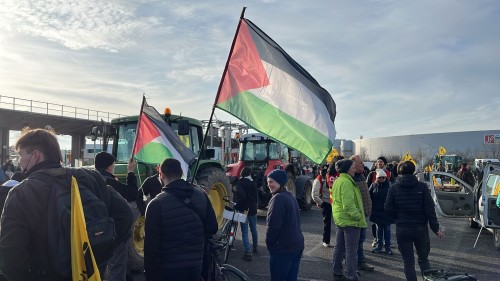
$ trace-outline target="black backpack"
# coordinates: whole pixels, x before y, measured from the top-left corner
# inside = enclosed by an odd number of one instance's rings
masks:
[[[102,176],[96,171],[83,169],[67,168],[57,168],[53,169],[40,170],[30,175],[28,179],[37,179],[51,186],[51,193],[49,197],[47,214],[48,222],[48,244],[49,258],[54,270],[63,277],[71,277],[71,244],[70,239],[71,217],[71,177],[74,176],[78,183],[83,208],[85,217],[87,232],[91,246],[97,264],[101,269],[112,256],[115,237],[115,228],[114,221],[109,215],[110,197],[109,190]],[[87,270],[89,277],[93,274],[91,265]],[[86,255],[85,257],[87,265],[91,264],[90,260],[86,260],[91,257]]]

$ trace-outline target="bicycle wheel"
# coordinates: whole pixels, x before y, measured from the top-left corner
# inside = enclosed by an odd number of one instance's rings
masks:
[[[245,281],[250,281],[251,279],[245,274],[234,266],[227,264],[222,264],[220,268],[221,274],[221,280],[228,281],[238,280]]]
[[[227,236],[228,241],[227,241],[224,253],[223,262],[224,263],[226,263],[229,257],[229,255],[235,239],[235,223],[231,221],[230,222],[228,229]]]

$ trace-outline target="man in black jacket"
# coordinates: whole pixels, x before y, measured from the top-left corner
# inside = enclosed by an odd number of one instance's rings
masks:
[[[430,250],[430,241],[427,223],[439,239],[444,238],[444,233],[440,231],[435,211],[434,203],[429,189],[425,183],[419,181],[413,173],[415,172],[415,165],[410,161],[404,161],[398,165],[398,178],[395,184],[390,187],[385,203],[385,212],[395,220],[396,224],[396,235],[398,246],[403,258],[406,280],[413,281],[417,281],[413,248],[415,246],[418,258],[418,262],[422,273],[430,268],[428,257]]]
[[[145,275],[147,281],[158,280],[164,281],[173,280],[198,281],[201,275],[204,252],[205,239],[217,232],[218,226],[214,210],[205,191],[190,184],[181,178],[183,173],[180,162],[172,157],[163,161],[160,167],[161,180],[165,185],[162,190],[149,204],[146,211],[145,230],[144,257]]]
[[[242,212],[248,211],[247,216],[247,221],[240,223],[241,227],[242,239],[246,253],[241,258],[247,261],[252,261],[252,253],[253,253],[257,253],[258,241],[258,236],[256,224],[257,216],[257,185],[253,180],[251,174],[252,170],[248,167],[244,167],[241,172],[241,176],[237,186],[237,192],[235,210]],[[250,244],[248,234],[248,230],[249,226],[252,234],[253,252]]]
[[[0,269],[7,280],[23,281],[32,280],[71,280],[71,276],[65,278],[56,272],[55,267],[51,262],[49,250],[49,238],[52,230],[48,221],[48,211],[51,189],[61,186],[54,185],[35,179],[36,174],[43,172],[52,178],[51,171],[64,169],[61,166],[62,159],[59,145],[53,132],[42,129],[25,129],[14,146],[19,154],[19,163],[24,173],[27,178],[19,184],[11,189],[7,197],[0,221]],[[116,240],[127,239],[132,222],[132,211],[125,201],[116,192],[108,190],[100,175],[80,170],[75,170],[82,172],[75,176],[78,182],[92,182],[96,183],[87,187],[100,199],[102,194],[109,192],[109,215],[115,221]],[[54,183],[58,181],[54,177]],[[99,180],[103,184],[99,186]]]
[[[138,193],[137,179],[134,171],[137,166],[137,162],[131,158],[128,163],[127,168],[127,173],[126,184],[121,183],[114,174],[115,164],[115,157],[108,152],[102,151],[96,154],[94,163],[96,169],[103,177],[108,185],[112,187],[116,191],[127,201],[134,211],[134,218],[139,212],[137,209],[136,201]],[[112,281],[133,280],[132,276],[128,273],[127,264],[128,266],[128,251],[131,246],[131,242],[127,240],[120,243],[115,243],[115,249],[112,257],[108,263],[108,281]],[[132,225],[130,230],[132,233]]]

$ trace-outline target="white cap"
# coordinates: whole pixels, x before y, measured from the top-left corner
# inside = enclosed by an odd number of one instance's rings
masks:
[[[376,176],[377,178],[382,177],[387,177],[386,172],[382,169],[376,169]]]

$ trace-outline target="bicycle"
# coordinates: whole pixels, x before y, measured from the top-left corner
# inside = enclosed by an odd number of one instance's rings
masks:
[[[220,241],[224,246],[224,250],[223,263],[226,263],[228,260],[230,252],[235,240],[239,222],[243,222],[246,221],[246,214],[240,213],[235,210],[234,209],[235,202],[233,202],[226,198],[222,199],[232,206],[224,206],[224,212],[223,216],[226,220],[222,228],[221,232]]]
[[[208,266],[204,274],[202,279],[206,281],[229,281],[233,280],[248,281],[252,281],[249,277],[237,268],[231,265],[227,264],[221,264],[219,261],[219,251],[227,246],[220,241],[217,241],[209,238],[208,243]]]

